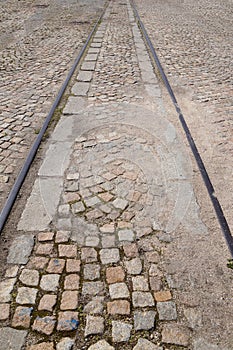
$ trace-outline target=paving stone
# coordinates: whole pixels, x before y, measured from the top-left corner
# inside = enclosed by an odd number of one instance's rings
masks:
[[[109,223],[111,224],[105,224],[104,226],[100,227],[100,231],[103,233],[114,233],[115,231],[115,227],[114,223]]]
[[[96,264],[88,264],[84,266],[84,279],[88,280],[92,280],[99,279],[100,277],[100,266]]]
[[[31,257],[29,263],[28,261],[27,267],[30,268],[39,270],[43,270],[46,266],[49,260],[47,257],[39,257],[35,256],[37,257]]]
[[[15,266],[8,267],[5,273],[5,277],[7,278],[16,277],[19,270],[19,266],[15,265]]]
[[[123,268],[120,266],[116,266],[118,267],[110,267],[106,269],[106,279],[108,284],[111,284],[119,282],[123,282],[125,278],[125,274]]]
[[[64,285],[64,289],[69,290],[78,290],[79,288],[79,283],[80,279],[79,275],[75,274],[70,274],[65,277]]]
[[[7,263],[10,264],[21,264],[23,265],[27,263],[30,255],[32,251],[34,244],[34,236],[32,235],[22,235],[24,236],[17,237],[13,242],[9,250],[9,253],[7,259]]]
[[[135,243],[131,243],[133,244],[127,244],[123,245],[124,255],[125,253],[126,257],[131,258],[137,257],[139,255],[138,250],[137,244]]]
[[[69,241],[71,234],[71,232],[69,231],[59,231],[56,233],[55,242],[58,243],[65,243]]]
[[[79,324],[78,317],[78,312],[68,311],[64,311],[66,312],[59,312],[58,317],[57,331],[72,331],[77,329]]]
[[[36,250],[36,254],[41,255],[46,255],[50,256],[53,252],[54,245],[53,244],[53,243],[41,243],[37,245]]]
[[[134,259],[127,261],[125,261],[125,264],[128,274],[135,275],[137,275],[141,273],[142,271],[142,264],[140,258],[134,258]]]
[[[129,292],[127,285],[124,283],[114,283],[116,284],[111,284],[109,287],[109,291],[111,299],[118,299],[129,298],[130,295]]]
[[[126,229],[124,230],[120,230],[118,233],[119,241],[121,242],[125,241],[126,243],[126,241],[131,242],[134,240],[134,232],[132,230],[128,230]]]
[[[93,197],[92,197],[85,199],[85,203],[87,207],[93,207],[100,203],[101,202],[99,198],[95,196]]]
[[[94,62],[85,62],[85,60],[81,67],[81,70],[88,71],[94,71],[95,69],[95,67],[96,63]]]
[[[56,346],[56,350],[72,350],[75,343],[76,342],[72,339],[68,337],[64,338],[62,338]]]
[[[93,209],[95,210],[92,210],[86,213],[86,217],[88,221],[94,221],[101,218],[104,215],[103,212],[98,209]]]
[[[114,342],[125,342],[129,340],[130,338],[132,327],[132,325],[122,322],[116,321],[112,321],[112,338]]]
[[[115,300],[117,301],[109,302],[107,304],[107,310],[108,314],[115,315],[129,315],[130,313],[130,304],[128,301],[124,300]]]
[[[156,292],[154,293],[154,297],[157,303],[158,302],[163,302],[168,301],[172,299],[172,296],[170,291],[159,291],[161,292]]]
[[[31,315],[33,308],[23,307],[17,307],[14,314],[12,321],[12,326],[15,327],[29,328],[30,325]]]
[[[72,210],[73,214],[76,214],[83,213],[86,209],[84,205],[80,200],[79,202],[77,202],[73,204],[72,205]]]
[[[44,310],[53,311],[53,309],[56,304],[57,300],[57,296],[55,295],[49,294],[44,294],[40,300],[39,307],[38,305],[38,310]]]
[[[60,244],[59,243],[58,248],[59,257],[76,258],[77,256],[77,246],[73,244],[65,245],[67,244]]]
[[[59,205],[58,210],[58,215],[61,217],[69,217],[70,211],[70,206],[67,204],[62,204],[64,205]]]
[[[102,248],[111,248],[116,247],[116,244],[115,235],[104,235],[101,239]]]
[[[79,96],[86,96],[88,92],[89,88],[89,86],[90,86],[88,82],[78,82],[74,84],[71,91],[74,95]]]
[[[38,290],[34,288],[25,287],[22,287],[18,288],[18,293],[16,298],[16,302],[19,304],[35,304],[36,298],[38,291]]]
[[[157,276],[161,277],[162,275],[161,271],[159,270],[157,265],[156,264],[152,264],[150,267],[149,271],[149,275],[155,277],[153,276]]]
[[[51,335],[54,329],[55,325],[56,322],[55,317],[51,316],[42,317],[37,316],[33,324],[32,329],[40,333],[46,334],[47,335]]]
[[[98,334],[103,334],[104,332],[104,319],[103,317],[91,316],[87,316],[86,320],[85,335],[86,336]]]
[[[66,264],[66,270],[68,273],[71,272],[80,272],[80,268],[81,262],[80,260],[72,259],[67,259]]]
[[[90,247],[86,248],[82,248],[81,253],[81,260],[87,263],[96,262],[97,260],[97,251],[93,248],[89,248]]]
[[[96,282],[85,282],[83,283],[82,292],[83,295],[93,295],[93,296],[102,294],[104,290],[104,286],[103,282],[98,281]]]
[[[27,347],[26,350],[54,350],[54,347],[53,342],[44,342],[34,345],[32,345]]]
[[[115,248],[111,248],[113,249],[102,249],[100,252],[100,257],[102,264],[107,264],[116,263],[120,260],[119,249]]]
[[[38,235],[38,241],[41,242],[48,241],[52,241],[54,237],[54,232],[40,232]]]
[[[4,320],[8,319],[8,318],[10,314],[10,305],[8,304],[0,304],[0,320]]]
[[[62,296],[60,308],[62,310],[75,310],[77,308],[78,304],[78,292],[76,291],[64,291],[62,294]]]
[[[89,236],[86,238],[85,245],[88,247],[98,247],[100,242],[100,240],[98,236]]]
[[[149,289],[148,280],[143,276],[134,276],[136,277],[132,277],[133,289],[135,291],[149,291]]]
[[[138,341],[137,345],[132,349],[135,350],[163,350],[163,348],[158,346],[151,342],[145,339],[141,338]]]
[[[125,210],[128,205],[128,201],[124,199],[120,198],[116,198],[112,203],[114,207],[121,210]]]
[[[59,274],[46,274],[48,275],[43,275],[41,279],[40,286],[43,290],[48,291],[55,291],[57,290],[59,286],[59,282],[60,276]]]
[[[11,299],[11,293],[14,287],[15,281],[16,283],[16,278],[9,278],[11,279],[7,279],[1,282],[0,283],[0,303],[2,303],[9,302]]]
[[[18,330],[8,327],[3,327],[1,328],[0,329],[0,350],[21,350],[24,344],[26,336],[27,336],[27,331],[22,330]],[[7,347],[6,349],[6,345],[7,343]]]
[[[176,306],[174,302],[170,301],[165,301],[167,302],[157,302],[157,308],[160,320],[165,320],[169,321],[171,320],[175,320],[177,319],[177,315]]]
[[[105,340],[101,340],[99,341],[93,345],[92,345],[87,349],[90,350],[114,350],[114,347],[110,346],[109,343],[108,344]]]
[[[63,259],[53,258],[51,259],[50,260],[48,266],[46,270],[47,272],[56,274],[58,273],[62,273],[65,266],[65,260]]]
[[[162,341],[163,343],[172,344],[183,346],[187,346],[189,345],[189,341],[191,334],[188,328],[181,325],[173,324],[166,324],[163,326],[162,333]]]
[[[89,303],[85,305],[84,310],[85,313],[90,314],[102,314],[104,308],[103,304],[104,300],[104,297],[94,297]]]
[[[133,306],[136,307],[143,307],[154,306],[155,304],[154,300],[151,294],[152,293],[146,292],[133,292],[132,294],[132,298]]]
[[[157,277],[159,276],[155,277],[150,277],[150,286],[151,290],[156,291],[160,291],[162,287],[162,284],[161,277]]]
[[[156,312],[154,311],[135,311],[134,314],[134,328],[136,331],[141,330],[150,330],[154,328],[155,326],[155,320]]]
[[[89,82],[92,80],[93,73],[91,71],[87,71],[81,70],[83,71],[80,71],[77,77],[77,79],[78,81]]]
[[[37,286],[39,282],[39,272],[37,270],[23,269],[20,275],[19,279],[23,284],[31,286]]]

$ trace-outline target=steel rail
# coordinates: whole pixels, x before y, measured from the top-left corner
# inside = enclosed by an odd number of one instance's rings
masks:
[[[16,200],[18,194],[22,186],[37,152],[41,143],[43,137],[47,129],[55,111],[58,106],[70,80],[73,75],[85,52],[98,26],[101,21],[106,10],[106,5],[104,10],[94,25],[77,57],[74,62],[62,86],[59,91],[57,96],[49,112],[39,133],[31,148],[23,165],[18,175],[2,210],[0,216],[0,235],[6,223],[8,217]]]
[[[180,121],[193,154],[206,187],[215,211],[222,231],[231,255],[233,259],[233,237],[230,230],[229,226],[220,203],[217,197],[216,197],[214,188],[209,176],[197,147],[187,124],[177,101],[174,93],[166,75],[164,71],[161,63],[157,55],[154,47],[151,41],[143,23],[139,15],[135,4],[133,0],[130,0],[133,9],[138,22],[140,28],[153,57],[162,79],[170,96],[176,110],[179,116]]]

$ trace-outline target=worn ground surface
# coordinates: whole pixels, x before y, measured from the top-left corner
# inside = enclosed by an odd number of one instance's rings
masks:
[[[38,133],[47,114],[73,62],[87,37],[91,27],[100,14],[105,2],[100,0],[93,5],[91,1],[85,0],[74,1],[70,0],[66,1],[55,0],[51,1],[39,1],[27,0],[23,1],[12,0],[8,1],[1,1],[0,16],[0,73],[1,85],[0,90],[1,102],[0,125],[0,209],[4,202],[33,141]]]
[[[155,74],[128,1],[111,1],[103,19],[77,75],[60,120],[46,145],[47,149],[25,207],[20,199],[16,206],[19,219],[11,222],[11,236],[15,236],[6,252],[6,260],[0,284],[0,349],[29,350],[57,349],[119,350],[123,348],[129,350],[231,350],[233,342],[232,271],[226,267],[229,255],[206,191],[191,155],[173,109],[158,75]],[[211,126],[215,113],[208,113],[190,92],[188,85],[174,73],[172,60],[166,61],[166,54],[162,53],[161,57],[170,76],[191,128],[200,145],[208,169],[219,166],[211,145],[214,139]],[[196,6],[184,6],[188,2],[153,4],[147,1],[138,5],[143,19],[155,42],[163,37],[158,29],[159,23],[162,31],[169,33],[169,22],[165,25],[160,18],[172,18],[170,30],[185,35],[195,22],[195,14],[209,13],[208,2],[197,2]],[[171,14],[171,10],[184,13],[190,25],[186,30],[175,30],[177,16]],[[193,73],[192,60],[186,74],[192,74],[194,87],[198,90],[198,69]],[[211,11],[217,11],[227,20],[230,6],[213,7]],[[199,126],[206,125],[208,133],[200,128],[200,134],[196,133],[200,112],[203,117]],[[177,57],[177,66],[185,77],[184,62]],[[211,33],[211,26],[195,28],[202,33],[206,30]],[[227,81],[223,88],[223,96],[229,96]],[[219,98],[219,106],[224,112],[225,100]],[[2,238],[8,240],[7,225]],[[214,165],[209,162],[208,154],[213,155]],[[209,84],[209,94],[213,91],[214,85]],[[221,181],[214,176],[216,187]],[[224,202],[230,204],[230,193]],[[171,38],[168,45],[174,45]]]

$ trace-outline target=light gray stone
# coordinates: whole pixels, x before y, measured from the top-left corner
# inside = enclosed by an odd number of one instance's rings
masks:
[[[124,230],[120,230],[118,233],[119,240],[120,242],[124,241],[128,241],[130,242],[134,241],[134,232],[132,230],[126,229]]]
[[[119,283],[111,284],[109,287],[109,291],[111,299],[116,299],[129,298],[130,295],[129,292],[128,288],[126,284],[122,282],[123,283]]]
[[[85,58],[85,61],[96,61],[98,57],[98,54],[94,53],[88,53]]]
[[[89,71],[85,71],[83,70],[79,72],[77,79],[79,81],[86,82],[90,82],[92,80],[93,72]]]
[[[102,313],[104,308],[103,304],[104,300],[104,297],[94,297],[84,308],[84,312],[90,314],[100,314]]]
[[[99,341],[95,344],[90,346],[88,349],[89,350],[114,350],[114,347],[110,346],[109,343],[108,344],[105,340],[101,340]]]
[[[0,328],[0,350],[21,350],[24,344],[27,334],[27,332],[22,330],[18,330],[8,327],[2,327],[4,328]]]
[[[104,285],[103,282],[97,281],[99,282],[85,282],[83,283],[82,294],[85,295],[92,295],[94,296],[103,293],[104,289]]]
[[[73,86],[71,91],[74,95],[79,96],[86,96],[88,92],[90,85],[88,82],[78,82],[73,85],[75,86]]]
[[[100,258],[102,263],[105,264],[117,263],[120,259],[119,250],[120,249],[114,248],[110,249],[102,249],[100,252]]]
[[[15,281],[16,283],[16,278],[10,278],[5,280],[1,282],[0,283],[0,303],[2,303],[9,302],[11,299],[11,293],[14,287]]]
[[[81,67],[81,70],[90,71],[94,71],[95,69],[95,67],[96,63],[91,61],[87,61],[87,62],[84,61]]]
[[[127,261],[125,261],[125,265],[128,273],[132,275],[137,275],[141,273],[142,271],[142,263],[140,259],[141,258],[134,258],[134,259]]]
[[[39,176],[59,176],[57,177],[63,176],[64,172],[67,168],[69,164],[69,159],[71,151],[72,143],[70,142],[57,142],[50,145],[49,148],[46,153],[45,158],[39,170]]]
[[[130,338],[132,327],[132,325],[122,322],[116,321],[112,321],[112,338],[114,342],[125,342],[129,340]]]
[[[219,348],[219,345],[215,345],[210,343],[206,340],[202,338],[197,338],[199,339],[194,340],[194,350],[227,350],[229,349],[225,349]]]
[[[9,250],[9,253],[7,259],[7,263],[10,264],[26,264],[32,251],[34,244],[34,236],[32,235],[23,235],[21,236],[16,238],[13,242]]]
[[[73,347],[75,342],[73,339],[66,337],[67,338],[63,338],[56,346],[56,350],[72,350]]]
[[[34,288],[24,287],[20,287],[22,288],[18,288],[18,293],[16,298],[16,302],[23,305],[26,304],[35,304],[36,298],[38,291],[38,290]]]
[[[100,278],[100,266],[96,264],[86,264],[84,267],[84,279],[90,280],[94,280]]]
[[[150,292],[133,292],[132,294],[132,298],[133,306],[136,307],[143,307],[154,306],[155,304],[154,300]]]
[[[128,203],[128,201],[124,199],[120,198],[116,198],[113,202],[114,203],[112,203],[114,207],[118,209],[123,210],[127,207]]]
[[[156,312],[154,311],[135,311],[134,316],[134,329],[138,331],[139,330],[149,330],[154,328],[155,326],[155,318]]]
[[[91,316],[87,316],[86,321],[85,336],[100,334],[103,334],[104,330],[104,319],[103,317]]]
[[[74,96],[70,96],[63,111],[63,114],[77,114],[86,107],[87,103],[86,99],[82,97]]]
[[[75,214],[77,214],[85,211],[85,207],[83,203],[80,201],[81,202],[74,203],[72,206],[72,212]]]
[[[163,350],[163,348],[158,346],[151,342],[145,339],[141,338],[138,341],[137,345],[132,349],[135,350]]]
[[[46,274],[48,275],[43,275],[41,279],[40,286],[43,290],[48,291],[56,291],[59,285],[59,283],[60,275],[56,274]]]
[[[133,289],[135,291],[149,291],[149,287],[148,280],[143,276],[134,276],[136,277],[132,277]]]
[[[177,315],[176,306],[174,302],[172,301],[168,301],[166,302],[157,302],[157,308],[160,320],[166,320],[170,321],[171,320],[175,320],[177,319]]]

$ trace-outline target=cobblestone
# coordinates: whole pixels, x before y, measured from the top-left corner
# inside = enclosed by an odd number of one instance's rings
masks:
[[[59,312],[58,317],[57,331],[72,331],[77,329],[79,324],[78,317],[78,313],[76,312],[70,311],[67,311],[63,312]]]
[[[35,320],[33,324],[32,329],[40,333],[43,333],[47,335],[53,334],[52,333],[55,326],[55,318],[50,316],[42,317],[42,318],[38,316]]]
[[[111,248],[113,249],[102,249],[100,252],[100,257],[102,264],[106,264],[117,263],[120,259],[119,250],[115,248]]]
[[[155,311],[135,311],[134,314],[134,329],[137,330],[149,330],[154,328],[155,326],[155,318],[156,314]]]
[[[106,269],[106,278],[108,283],[110,284],[119,282],[123,282],[125,278],[125,274],[123,268],[120,266],[116,267],[110,267]]]
[[[176,320],[177,318],[176,306],[174,302],[170,301],[165,301],[167,302],[157,302],[157,308],[159,315],[159,319],[162,320]]]
[[[154,300],[151,294],[152,293],[146,292],[133,292],[132,295],[133,306],[136,307],[143,307],[154,306]]]
[[[136,259],[133,259],[129,261],[125,261],[125,265],[128,273],[132,275],[139,275],[142,271],[142,264],[140,259],[138,258],[134,258]]]
[[[16,279],[14,278],[9,278],[11,279],[7,279],[1,282],[0,283],[0,302],[2,303],[9,302],[11,299],[11,295],[10,295],[13,289],[14,285],[16,281]]]
[[[59,342],[56,346],[56,350],[72,350],[73,347],[75,343],[76,342],[72,339],[67,337],[65,338],[64,338],[60,341]]]
[[[10,312],[10,305],[8,304],[0,304],[0,320],[4,320],[8,319]]]
[[[130,305],[128,301],[122,300],[116,300],[118,301],[108,302],[107,305],[107,310],[109,314],[114,315],[129,315],[130,313]]]
[[[53,311],[53,309],[57,301],[57,296],[55,295],[49,294],[45,294],[40,300],[39,307],[38,305],[38,310],[44,310]]]
[[[34,270],[24,269],[20,275],[19,279],[23,284],[31,286],[37,286],[39,282],[39,274],[37,270]]]
[[[48,275],[43,275],[41,279],[40,286],[43,290],[48,291],[56,291],[58,289],[59,285],[59,283],[60,275],[56,274],[46,274]]]
[[[16,298],[16,302],[20,304],[31,304],[31,305],[35,304],[36,298],[38,291],[38,290],[34,288],[25,287],[22,287],[18,288],[18,293]]]
[[[44,342],[34,345],[29,346],[25,349],[30,350],[54,350],[54,347],[53,342]]]
[[[164,343],[171,344],[179,345],[184,346],[188,346],[189,344],[190,335],[191,335],[189,330],[183,326],[174,324],[166,324],[168,325],[164,325],[162,332],[162,340]]]
[[[116,284],[111,284],[109,287],[109,291],[111,299],[118,299],[129,298],[129,291],[127,285],[124,283],[114,283]]]
[[[86,336],[99,334],[103,334],[104,330],[104,318],[102,317],[91,316],[87,316],[86,322],[85,335]]]
[[[130,338],[132,327],[132,325],[122,322],[116,321],[112,321],[112,338],[114,342],[127,342]]]

